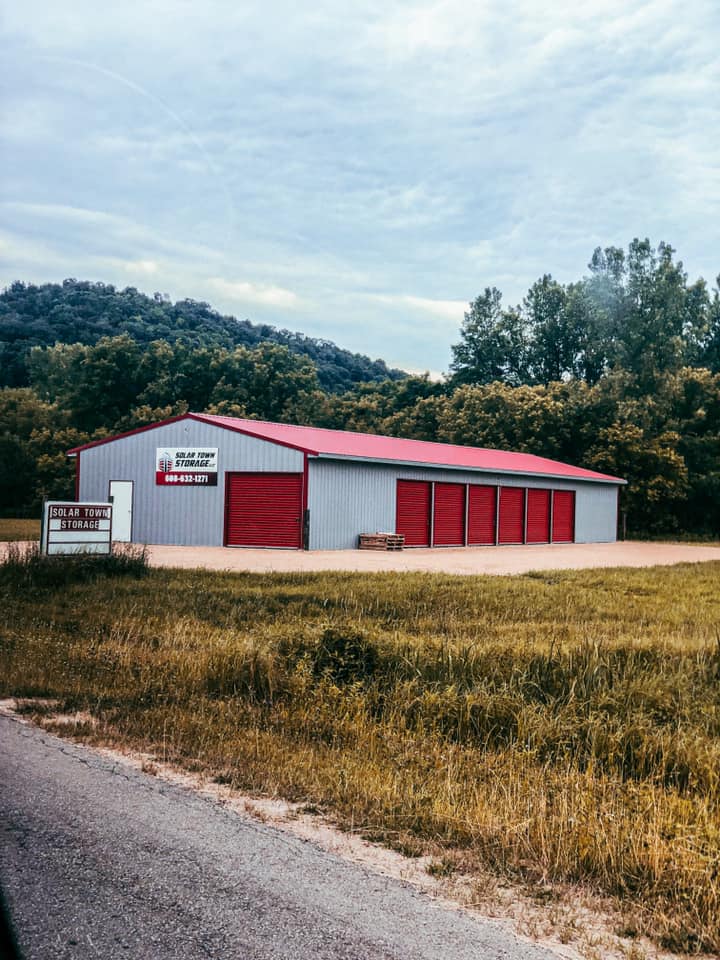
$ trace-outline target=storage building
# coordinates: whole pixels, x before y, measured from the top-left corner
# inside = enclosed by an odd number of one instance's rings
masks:
[[[359,534],[381,531],[403,534],[408,548],[561,542],[607,542],[616,540],[618,490],[621,479],[534,455],[201,414],[190,413],[69,450],[76,459],[76,499],[83,501],[114,500],[113,539],[155,544],[212,545],[322,549],[356,548]]]

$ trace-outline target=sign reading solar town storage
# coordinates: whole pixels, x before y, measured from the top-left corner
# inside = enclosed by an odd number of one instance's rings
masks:
[[[71,502],[47,501],[44,505],[41,539],[41,552],[50,555],[62,555],[84,553],[108,555],[111,551],[112,504],[103,502],[87,502],[83,503]]]
[[[181,486],[194,485],[217,486],[217,478],[218,448],[180,448],[158,447],[156,451],[156,485]]]

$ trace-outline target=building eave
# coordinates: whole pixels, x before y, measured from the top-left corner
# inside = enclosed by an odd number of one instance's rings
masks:
[[[626,480],[609,476],[576,476],[557,473],[464,465],[437,463],[430,463],[426,461],[410,461],[385,458],[374,458],[349,455],[319,453],[310,455],[311,460],[350,462],[384,465],[399,467],[445,470],[459,472],[468,472],[486,475],[504,475],[516,477],[535,477],[543,479],[593,483],[622,486],[627,484]]]

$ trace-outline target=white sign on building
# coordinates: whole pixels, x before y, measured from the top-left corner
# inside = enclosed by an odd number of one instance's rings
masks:
[[[50,555],[64,555],[82,553],[110,555],[111,549],[112,504],[102,502],[88,502],[82,503],[54,501],[47,501],[44,505],[41,539],[41,552]]]
[[[218,447],[183,448],[158,447],[156,451],[156,485],[165,486],[177,486],[194,485],[217,486],[218,466]]]

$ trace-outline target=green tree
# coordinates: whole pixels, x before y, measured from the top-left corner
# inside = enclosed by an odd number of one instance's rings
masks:
[[[451,372],[453,385],[481,384],[500,381],[512,384],[525,383],[528,378],[528,342],[523,318],[517,310],[502,308],[502,295],[496,287],[488,288],[472,302],[461,326],[459,343],[452,346]]]
[[[68,412],[75,427],[89,433],[99,428],[111,428],[136,404],[141,391],[145,386],[141,364],[142,348],[127,334],[116,337],[105,337],[92,346],[77,344],[61,344],[47,348],[34,348],[31,353],[29,363],[32,384],[42,398],[57,405]]]
[[[683,457],[678,451],[680,435],[673,431],[667,431],[655,436],[648,436],[641,426],[626,422],[615,422],[599,430],[595,447],[589,454],[587,464],[602,472],[621,477],[628,481],[628,487],[621,491],[622,505],[629,519],[628,530],[632,533],[672,529],[675,525],[675,507],[687,494],[688,472]]]
[[[315,365],[308,358],[292,353],[287,347],[264,343],[252,351],[239,346],[233,352],[218,357],[214,366],[214,373],[218,378],[210,397],[209,410],[218,410],[220,404],[232,404],[245,411],[248,416],[271,421],[307,423],[311,418],[320,393]]]
[[[692,356],[698,366],[706,367],[714,373],[720,373],[720,274],[716,279],[716,286],[713,290],[711,298],[708,294],[705,327],[693,341],[693,351]]]
[[[43,497],[70,497],[73,491],[74,467],[66,455],[66,450],[89,439],[87,435],[71,426],[66,412],[42,400],[29,388],[7,388],[0,391],[0,508],[3,513],[16,514],[38,509]]]

